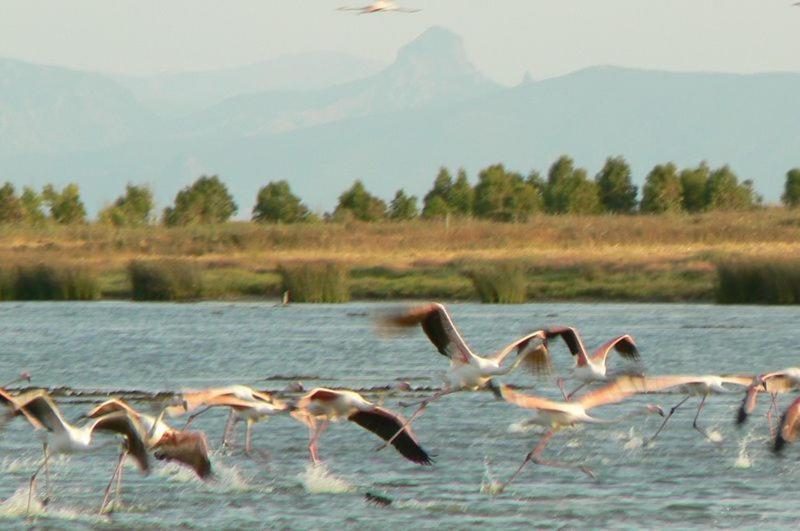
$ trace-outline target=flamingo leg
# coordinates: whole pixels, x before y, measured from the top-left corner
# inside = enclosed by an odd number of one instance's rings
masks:
[[[208,406],[192,414],[188,417],[186,422],[180,431],[185,431],[189,426],[196,418],[210,410],[213,406]]]
[[[720,442],[713,439],[704,428],[698,425],[697,421],[700,413],[704,407],[706,400],[708,395],[704,395],[700,402],[695,416],[693,422],[693,428],[699,432],[710,441],[716,444],[720,444]]]
[[[327,428],[330,422],[326,420],[319,424],[313,421],[309,425],[311,433],[309,444],[309,449],[313,463],[316,465],[320,462],[318,455],[318,448],[317,443],[319,438]]]
[[[121,472],[124,461],[127,454],[127,450],[123,450],[120,454],[118,462],[106,488],[104,492],[104,497],[100,509],[99,513],[102,514],[105,510],[109,503],[111,490],[113,485],[116,478],[121,477]],[[117,484],[117,489],[119,489],[119,481]]]
[[[397,437],[406,430],[407,427],[426,410],[427,406],[431,403],[446,395],[456,392],[454,389],[449,389],[440,391],[428,398],[416,403],[399,403],[403,407],[411,405],[419,404],[418,409],[413,413],[409,419],[405,421],[392,437],[376,448],[375,451],[380,451],[392,444]]]
[[[559,377],[556,381],[557,386],[558,386],[561,393],[564,401],[568,401],[568,396],[566,392],[565,391],[565,383],[563,378]]]
[[[252,419],[246,419],[246,428],[245,449],[245,453],[249,455],[252,449],[252,426],[253,422]]]
[[[588,383],[584,382],[565,396],[565,401],[570,401],[573,395],[586,386],[587,384]],[[563,390],[562,393],[563,395]]]
[[[667,422],[678,408],[686,402],[692,395],[688,395],[677,404],[671,408],[669,412],[665,417],[657,431],[648,439],[643,442],[643,447],[647,446],[658,436],[665,426]]]
[[[30,506],[33,493],[35,488],[35,484],[37,476],[43,467],[44,468],[47,461],[47,446],[45,443],[44,448],[44,452],[45,456],[43,461],[37,468],[32,475],[29,482],[29,491],[26,509],[26,515],[30,514]]]
[[[221,443],[221,447],[229,446],[229,439],[232,435],[232,431],[234,427],[234,412],[231,408],[228,418]]]
[[[777,393],[771,393],[771,404],[768,410],[767,415],[768,427],[769,425],[771,439],[774,439],[776,434],[776,428],[772,421],[773,411],[777,412],[778,408],[776,400]]]
[[[50,479],[49,468],[49,453],[48,448],[46,442],[43,446],[44,456],[45,479],[46,489],[46,495],[43,501],[43,504],[46,505],[49,503],[51,495]]]

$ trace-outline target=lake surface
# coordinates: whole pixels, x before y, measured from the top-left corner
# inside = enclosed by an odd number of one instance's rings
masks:
[[[723,441],[716,446],[690,427],[699,399],[690,398],[652,447],[642,448],[641,439],[657,429],[661,417],[637,417],[615,425],[567,429],[552,439],[544,456],[590,465],[599,477],[593,481],[577,470],[530,466],[506,492],[492,497],[481,489],[490,479],[505,480],[540,437],[541,429],[521,430],[517,423],[531,416],[524,410],[494,399],[490,393],[459,393],[432,404],[414,425],[423,446],[437,455],[434,467],[421,467],[405,461],[392,449],[373,451],[381,440],[350,422],[333,425],[319,442],[325,470],[308,467],[307,429],[289,417],[275,417],[254,427],[254,445],[270,456],[253,461],[237,450],[216,452],[212,459],[216,480],[203,484],[186,470],[154,461],[152,474],[143,478],[132,465],[125,469],[121,508],[109,515],[95,515],[119,449],[113,444],[90,454],[55,459],[52,468],[53,499],[46,508],[36,507],[34,519],[24,518],[28,479],[41,459],[41,446],[23,420],[10,421],[0,436],[0,527],[92,527],[327,528],[468,527],[681,527],[797,527],[800,522],[797,487],[800,476],[800,444],[789,447],[783,458],[774,458],[769,449],[765,399],[745,429],[737,430],[732,422],[741,394],[711,396],[699,421]],[[167,391],[239,383],[276,391],[297,378],[308,388],[319,385],[365,389],[407,380],[415,387],[439,387],[447,364],[419,330],[405,337],[381,338],[375,333],[373,316],[394,304],[296,305],[278,309],[267,303],[148,304],[121,302],[0,304],[0,380],[9,380],[23,369],[31,372],[38,387],[64,386],[83,391]],[[590,349],[623,332],[635,335],[648,374],[758,373],[800,364],[800,309],[779,307],[634,304],[536,304],[513,306],[454,304],[449,307],[465,338],[477,352],[490,353],[525,332],[553,324],[578,326]],[[676,395],[652,395],[594,411],[598,417],[616,418],[647,402],[669,407],[682,398]],[[505,381],[533,387],[537,393],[557,397],[554,377],[538,379],[519,371]],[[217,447],[227,414],[218,410],[196,420]],[[86,410],[95,399],[57,396],[70,420]],[[552,345],[557,373],[566,373],[573,360],[561,342]],[[367,395],[396,410],[398,401],[424,393]],[[387,508],[364,502],[367,491],[393,499]],[[609,367],[625,368],[624,360],[612,354]],[[148,412],[158,405],[139,400],[134,405]],[[793,399],[787,395],[779,398],[782,408]],[[42,474],[39,495],[45,494]]]

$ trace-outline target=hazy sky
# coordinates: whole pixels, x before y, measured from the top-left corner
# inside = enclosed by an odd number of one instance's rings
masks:
[[[337,50],[390,62],[399,47],[432,25],[446,26],[463,36],[469,56],[480,69],[502,83],[516,83],[527,69],[537,78],[549,77],[590,65],[609,64],[660,69],[746,72],[761,71],[800,71],[800,7],[790,7],[794,0],[401,0],[400,4],[424,10],[416,14],[357,15],[333,10],[340,5],[360,5],[368,2],[361,0],[0,0],[0,56],[85,69],[137,74],[237,66],[291,53],[325,50]]]

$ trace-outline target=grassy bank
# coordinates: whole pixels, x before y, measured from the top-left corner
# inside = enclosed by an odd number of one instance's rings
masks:
[[[437,222],[322,224],[286,226],[263,226],[250,223],[233,223],[212,227],[115,229],[97,225],[33,229],[9,227],[0,229],[0,270],[8,272],[23,264],[51,264],[91,272],[101,298],[132,298],[134,291],[130,268],[133,261],[178,261],[191,267],[202,290],[199,297],[217,299],[279,297],[287,283],[286,267],[315,263],[334,263],[346,271],[347,294],[339,293],[338,299],[403,299],[492,300],[492,290],[505,289],[504,298],[532,300],[711,301],[718,295],[717,265],[731,258],[766,257],[800,258],[800,214],[778,208],[752,213],[657,216],[543,216],[523,224],[501,224],[472,220]],[[498,264],[513,264],[511,273],[498,277],[506,285],[488,289],[475,272],[499,271]]]

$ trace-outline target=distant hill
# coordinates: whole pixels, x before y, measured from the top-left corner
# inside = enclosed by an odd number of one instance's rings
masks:
[[[598,66],[544,81],[529,80],[511,89],[494,84],[469,63],[459,37],[442,28],[433,28],[399,51],[395,63],[366,78],[315,90],[267,91],[234,97],[199,112],[173,119],[161,114],[157,121],[134,100],[135,118],[120,106],[120,114],[108,113],[110,123],[127,124],[130,137],[116,145],[101,142],[93,149],[78,150],[68,146],[59,153],[13,150],[0,157],[0,179],[65,182],[79,180],[92,210],[119,194],[127,180],[152,183],[162,204],[169,202],[176,191],[203,172],[219,174],[235,194],[242,216],[248,216],[258,187],[273,179],[287,179],[312,208],[331,209],[339,193],[357,178],[363,179],[369,188],[388,198],[400,187],[419,195],[428,190],[439,165],[465,166],[474,182],[476,170],[497,161],[524,172],[534,168],[545,171],[555,158],[566,152],[594,175],[607,155],[623,154],[632,164],[638,184],[654,164],[671,160],[683,166],[707,159],[712,166],[728,162],[742,178],[751,178],[768,200],[777,200],[786,170],[800,164],[800,73],[740,75],[705,73],[677,73]]]
[[[377,61],[336,52],[317,52],[284,56],[242,67],[217,70],[187,72],[140,77],[126,76],[110,76],[114,81],[129,89],[140,102],[158,112],[171,116],[202,110],[235,96],[266,91],[295,90],[316,90],[360,79],[376,73],[384,66]]]

